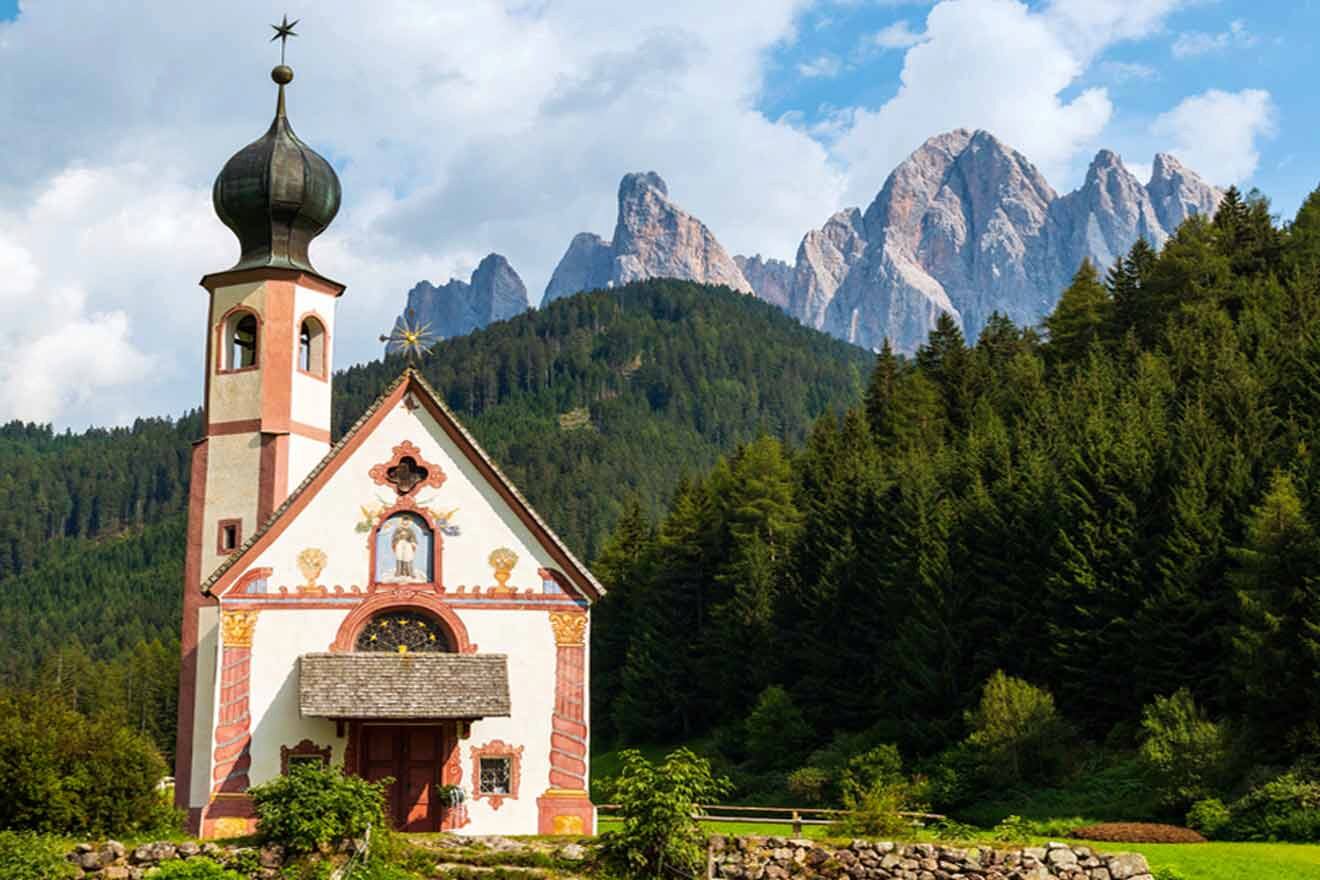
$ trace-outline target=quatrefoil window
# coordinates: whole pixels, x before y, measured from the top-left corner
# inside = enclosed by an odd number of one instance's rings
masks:
[[[389,461],[372,466],[369,473],[374,482],[379,485],[388,485],[394,488],[399,496],[407,496],[420,487],[440,488],[446,480],[446,476],[438,465],[425,461],[419,448],[409,441],[404,441],[393,448],[393,455]]]
[[[410,456],[404,456],[396,466],[388,468],[386,474],[387,479],[401,496],[409,493],[418,485],[426,480],[429,475],[429,470],[421,466]]]

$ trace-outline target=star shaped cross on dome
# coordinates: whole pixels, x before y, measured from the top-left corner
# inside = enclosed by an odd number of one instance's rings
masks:
[[[299,36],[293,29],[301,21],[296,19],[291,23],[285,13],[280,24],[270,25],[277,32],[271,39],[272,42],[277,39],[281,41],[281,65],[285,64],[285,51],[288,38]]]

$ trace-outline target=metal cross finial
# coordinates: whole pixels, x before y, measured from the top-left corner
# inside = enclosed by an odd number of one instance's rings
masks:
[[[300,20],[289,21],[286,13],[280,24],[270,26],[277,32],[271,39],[272,42],[277,39],[281,41],[281,65],[285,64],[285,52],[288,38],[298,36],[294,29]]]

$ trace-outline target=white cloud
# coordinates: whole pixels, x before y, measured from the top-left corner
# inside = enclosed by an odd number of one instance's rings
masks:
[[[390,325],[412,283],[467,272],[489,250],[504,253],[523,277],[534,303],[573,233],[586,229],[610,233],[618,178],[626,172],[653,168],[664,175],[676,199],[706,222],[730,249],[791,255],[804,229],[838,208],[844,177],[818,141],[786,120],[767,120],[755,107],[767,51],[793,39],[795,20],[808,0],[677,0],[668,4],[630,3],[625,15],[614,0],[512,5],[499,0],[436,5],[415,0],[323,1],[288,48],[298,78],[289,91],[290,117],[300,136],[336,163],[345,189],[342,214],[312,250],[319,269],[350,287],[340,302],[338,365],[379,355],[376,336]],[[0,333],[1,420],[19,414],[82,426],[136,413],[177,412],[200,403],[205,294],[196,279],[233,263],[237,245],[211,213],[208,186],[228,155],[264,132],[273,108],[274,90],[265,74],[276,58],[261,32],[284,8],[267,0],[204,5],[181,18],[169,0],[146,0],[131,10],[52,0],[30,6],[0,33],[0,257],[0,316],[19,313]],[[57,309],[47,295],[54,288],[78,293],[61,302],[62,334],[97,352],[100,361],[57,356],[58,346],[37,313]]]
[[[930,135],[958,127],[985,128],[1029,157],[1057,184],[1069,174],[1083,149],[1094,148],[1114,109],[1106,89],[1091,86],[1064,97],[1103,50],[1120,41],[1141,39],[1160,30],[1167,15],[1187,0],[1053,0],[1037,10],[1018,0],[943,0],[930,10],[921,42],[906,51],[898,94],[880,107],[857,110],[853,127],[836,141],[835,150],[849,170],[849,199],[864,203],[872,197],[890,170]]]
[[[1247,89],[1234,93],[1214,89],[1186,98],[1171,110],[1159,116],[1151,126],[1152,134],[1166,140],[1170,151],[1205,178],[1220,186],[1241,182],[1253,173],[1259,162],[1258,140],[1273,135],[1276,128],[1277,111],[1269,93],[1263,90]]]
[[[889,25],[872,35],[869,42],[880,49],[902,49],[909,48],[921,42],[925,35],[913,31],[908,21],[900,20]]]
[[[1148,81],[1158,78],[1158,72],[1153,66],[1139,62],[1129,62],[1109,60],[1100,63],[1099,70],[1102,76],[1115,83],[1124,83],[1136,81]]]
[[[1257,37],[1250,33],[1244,20],[1235,20],[1230,23],[1228,30],[1219,33],[1187,32],[1179,34],[1171,46],[1171,52],[1176,58],[1183,59],[1226,50],[1233,48],[1250,48],[1258,42]]]
[[[827,53],[797,65],[797,70],[800,75],[807,78],[831,78],[837,76],[842,71],[842,61],[836,56]]]

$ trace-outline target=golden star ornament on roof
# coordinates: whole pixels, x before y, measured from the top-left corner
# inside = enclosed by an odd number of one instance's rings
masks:
[[[417,323],[412,310],[408,310],[403,319],[398,322],[391,333],[380,337],[381,342],[387,343],[389,350],[401,352],[411,361],[419,361],[428,354],[431,347],[438,341],[438,337],[432,332],[430,323]]]

